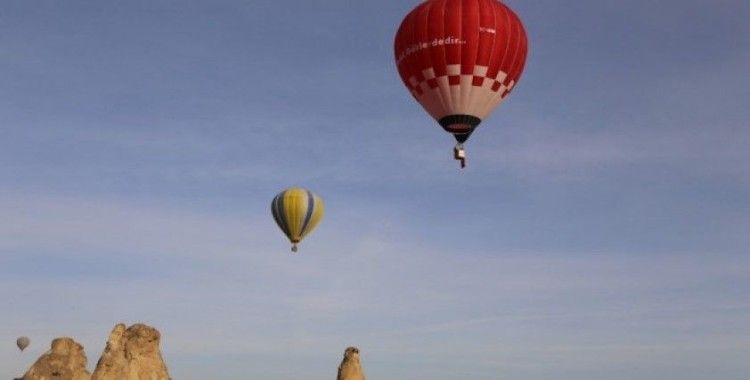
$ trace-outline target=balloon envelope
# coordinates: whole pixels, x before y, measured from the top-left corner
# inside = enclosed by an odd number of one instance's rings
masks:
[[[507,6],[496,0],[429,0],[420,4],[405,17],[397,33],[394,46],[396,63],[403,83],[414,97],[435,120],[461,144],[465,141],[484,118],[505,99],[518,82],[524,67],[528,50],[526,33],[518,16]]]
[[[22,351],[29,346],[30,342],[30,340],[28,337],[22,336],[23,337],[19,337],[16,341],[16,343],[19,349]]]
[[[291,250],[296,252],[298,243],[316,227],[323,217],[324,211],[324,205],[321,198],[307,189],[299,188],[291,188],[283,191],[274,198],[271,205],[272,214],[277,224],[293,245]]]

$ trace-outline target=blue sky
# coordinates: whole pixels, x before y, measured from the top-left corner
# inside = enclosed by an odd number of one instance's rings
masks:
[[[84,343],[92,368],[114,323],[151,323],[163,332],[162,348],[174,379],[332,379],[345,346],[359,345],[366,371],[371,379],[735,380],[750,377],[750,130],[750,23],[750,3],[739,0],[628,1],[506,1],[526,23],[531,50],[524,76],[510,98],[483,124],[468,143],[469,167],[461,172],[451,158],[452,138],[440,130],[403,88],[393,63],[392,40],[400,20],[419,1],[74,1],[4,1],[0,22],[0,325],[0,372],[5,378],[22,373],[56,336],[69,335]],[[269,202],[281,188],[305,185],[326,199],[327,216],[294,257],[269,214]],[[33,345],[21,356],[12,343],[20,334],[30,335]]]

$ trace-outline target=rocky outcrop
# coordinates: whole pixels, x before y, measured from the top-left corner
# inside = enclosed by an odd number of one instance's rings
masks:
[[[86,369],[87,363],[87,359],[82,346],[70,338],[55,338],[51,344],[51,349],[40,357],[21,379],[24,380],[90,380],[90,374]]]
[[[344,356],[338,370],[337,380],[365,380],[366,378],[360,362],[360,350],[356,347],[347,347],[344,353]]]
[[[112,330],[103,353],[90,380],[169,380],[169,376],[159,348],[160,340],[160,333],[154,328],[141,324],[135,324],[128,328],[123,324],[118,324]]]

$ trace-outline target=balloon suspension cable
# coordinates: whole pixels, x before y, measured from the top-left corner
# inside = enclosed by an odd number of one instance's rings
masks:
[[[466,154],[464,149],[463,144],[460,143],[455,146],[454,151],[454,159],[460,161],[460,165],[462,169],[466,167]]]
[[[298,248],[297,243],[293,243],[292,248],[291,246],[291,251],[296,253],[298,250]]]

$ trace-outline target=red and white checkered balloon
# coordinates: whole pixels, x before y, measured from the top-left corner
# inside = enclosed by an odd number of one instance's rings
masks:
[[[454,135],[459,144],[465,141],[484,118],[505,99],[517,83],[522,73],[527,55],[527,37],[520,19],[508,6],[496,0],[428,0],[419,5],[406,16],[397,33],[395,40],[395,56],[399,73],[404,83],[414,97],[445,130]]]

